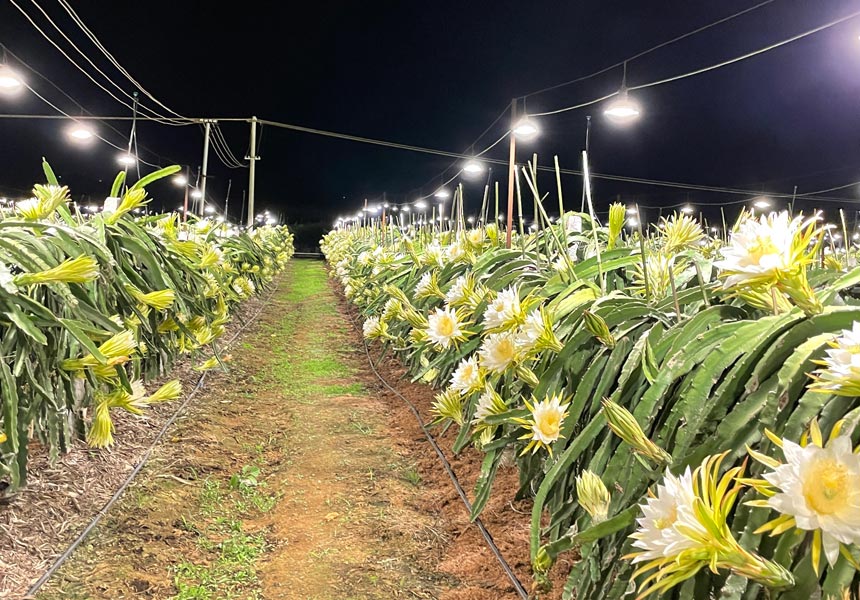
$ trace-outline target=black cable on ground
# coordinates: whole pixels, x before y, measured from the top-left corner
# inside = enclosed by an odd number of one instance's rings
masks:
[[[183,411],[202,388],[205,382],[208,371],[204,371],[200,376],[192,391],[186,397],[170,418],[162,427],[136,466],[110,499],[95,516],[89,524],[63,553],[56,560],[50,568],[31,586],[24,599],[32,598],[39,590],[71,556],[77,548],[119,499],[146,463],[154,450],[172,424],[176,421]],[[236,332],[224,345],[222,349],[228,348],[244,330],[256,320],[274,295],[279,286],[276,284],[269,296],[262,302],[260,307],[253,316],[240,327]]]
[[[363,342],[363,346],[371,369],[382,385],[404,402],[413,414],[426,438],[435,451],[442,463],[466,509],[471,514],[472,506],[464,490],[460,484],[451,466],[444,453],[424,423],[419,412],[412,402],[387,382],[377,369],[373,361],[368,347],[360,328],[351,314],[346,311],[354,327],[358,332]],[[487,544],[513,585],[516,591],[522,600],[529,600],[529,594],[525,589],[495,543],[490,533],[483,524],[480,518],[476,518],[474,522]]]

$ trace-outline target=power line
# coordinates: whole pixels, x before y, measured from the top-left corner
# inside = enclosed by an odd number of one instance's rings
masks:
[[[856,17],[860,15],[860,10],[789,38],[734,58],[727,60],[686,73],[626,88],[631,91],[652,87],[680,80],[714,70],[751,58],[822,31]],[[616,91],[596,99],[575,105],[561,108],[555,110],[529,114],[530,117],[548,116],[581,108],[598,103],[618,95],[620,92]]]
[[[601,69],[592,73],[564,82],[557,84],[520,96],[520,98],[524,99],[589,79],[615,69],[657,50],[734,19],[771,3],[776,0],[766,0],[753,6],[671,39],[654,46],[607,67]]]
[[[264,119],[259,119],[259,123],[277,128],[384,147],[452,158],[461,160],[472,158],[472,155],[448,151],[335,132]],[[708,192],[742,195],[750,197],[765,195],[776,198],[793,198],[795,194],[766,192],[748,189],[701,185],[678,182],[613,175],[591,172],[591,178],[653,186]],[[836,197],[815,196],[815,200],[830,202],[853,203],[855,199]],[[0,114],[0,118],[61,118],[54,115],[10,115]],[[560,174],[582,176],[582,171],[571,169],[559,169]],[[127,120],[131,117],[100,117],[92,116],[85,118],[101,120]],[[492,164],[506,165],[508,161],[483,157],[483,161]],[[238,118],[233,117],[215,119],[221,121],[237,121],[250,122],[249,118]],[[538,171],[555,172],[555,168],[548,166],[538,166]]]
[[[237,159],[230,148],[222,131],[216,122],[212,127],[213,131],[212,141],[217,154],[222,163],[229,168],[245,168],[246,166]]]
[[[15,0],[8,0],[45,39],[94,84],[116,101],[132,111],[134,107],[120,98],[96,79],[53,40]],[[72,46],[91,65],[108,81],[129,98],[129,95],[89,59],[62,31],[36,2],[36,0],[31,0],[52,25]],[[183,125],[167,118],[148,108],[144,108],[158,117],[164,124],[173,125]]]
[[[161,102],[156,98],[138,82],[132,76],[114,57],[87,26],[66,0],[58,0],[60,4],[74,21],[90,40],[127,79],[145,95],[164,109],[182,119],[187,119]]]

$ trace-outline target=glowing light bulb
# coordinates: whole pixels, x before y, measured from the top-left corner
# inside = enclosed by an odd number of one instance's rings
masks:
[[[21,91],[24,86],[24,81],[16,72],[6,65],[0,65],[0,93],[11,95]]]
[[[132,165],[136,163],[136,159],[133,155],[127,154],[122,154],[117,157],[117,161],[120,165],[127,166]]]
[[[199,189],[195,189],[191,191],[190,196],[195,199],[198,199],[202,197],[202,193]]]
[[[90,128],[85,125],[78,123],[74,123],[67,131],[68,136],[74,141],[83,143],[91,141],[95,134],[93,132]]]
[[[530,139],[536,137],[539,132],[538,127],[531,120],[524,116],[513,128],[513,132],[519,139]]]
[[[621,124],[632,122],[640,116],[641,112],[638,104],[629,98],[626,88],[622,88],[616,99],[614,99],[604,111],[604,115],[612,121]]]
[[[172,180],[174,184],[181,187],[187,185],[188,181],[186,177],[183,175],[178,175],[174,177],[173,176]]]
[[[463,167],[463,171],[468,174],[473,175],[483,172],[484,168],[482,164],[478,161],[473,159],[468,160]]]
[[[440,199],[445,199],[449,197],[450,197],[450,193],[447,189],[443,188],[441,188],[434,193],[434,197]]]

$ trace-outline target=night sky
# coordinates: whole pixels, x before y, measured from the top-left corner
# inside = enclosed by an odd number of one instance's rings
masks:
[[[145,3],[78,1],[73,3],[81,17],[128,71],[160,100],[183,115],[261,118],[456,152],[467,152],[477,136],[510,104],[510,99],[608,66],[659,43],[756,4],[750,0],[535,2],[392,2],[228,3],[149,0]],[[606,122],[600,105],[541,119],[542,137],[521,147],[520,161],[537,152],[541,164],[549,165],[557,153],[563,167],[578,169],[587,115],[592,115],[591,165],[596,172],[716,186],[741,187],[774,193],[808,192],[860,180],[860,17],[797,42],[724,69],[635,93],[644,113],[636,124],[621,129]],[[332,219],[358,210],[364,198],[400,201],[431,193],[451,159],[263,127],[258,168],[257,207],[281,213],[291,222]],[[740,55],[859,10],[859,0],[776,0],[769,5],[628,64],[629,86],[689,71]],[[116,169],[116,151],[99,143],[80,149],[62,136],[63,122],[0,120],[0,192],[15,197],[41,179],[40,156],[46,156],[76,197],[86,194],[94,201],[106,195]],[[7,0],[0,2],[0,41],[95,114],[126,115],[130,112],[94,86],[45,41]],[[140,124],[141,157],[154,162],[200,165],[202,150],[201,128]],[[745,197],[595,180],[594,192],[599,211],[617,196],[652,207],[688,201],[698,207],[738,201]],[[537,112],[579,103],[618,89],[621,69],[526,100],[527,110]],[[211,155],[209,192],[220,205],[232,177],[231,212],[236,219],[248,171],[226,169]],[[119,83],[123,78],[97,53],[54,0],[38,0],[65,32]],[[15,98],[0,97],[0,113],[50,113],[54,111],[26,92]],[[38,76],[21,69],[31,86],[71,114],[80,110]],[[248,124],[226,123],[221,126],[235,154],[243,159],[248,147]],[[164,184],[151,187],[157,205],[173,208],[180,202],[180,189]],[[572,176],[563,179],[568,206],[579,208],[581,180]],[[476,210],[485,178],[466,184],[467,210]],[[500,137],[509,125],[505,117],[478,142],[478,150]],[[18,0],[42,27],[50,27],[29,0]],[[827,195],[857,200],[860,188],[853,186]],[[99,133],[124,146],[124,138],[99,124]],[[487,155],[506,160],[508,147],[502,142]],[[554,178],[548,173],[539,180],[543,191],[554,190]],[[496,165],[493,175],[505,190],[506,168]],[[129,124],[115,123],[125,133]]]

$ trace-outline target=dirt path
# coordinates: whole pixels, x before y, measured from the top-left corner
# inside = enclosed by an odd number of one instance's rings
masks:
[[[131,488],[73,557],[39,594],[39,599],[130,598],[221,599],[231,598],[346,599],[437,598],[459,583],[437,569],[448,541],[438,516],[420,508],[421,476],[408,458],[398,453],[384,402],[367,391],[356,373],[358,356],[350,343],[349,322],[340,314],[321,263],[296,261],[267,309],[235,350],[231,373],[214,376],[201,396],[152,458]]]

